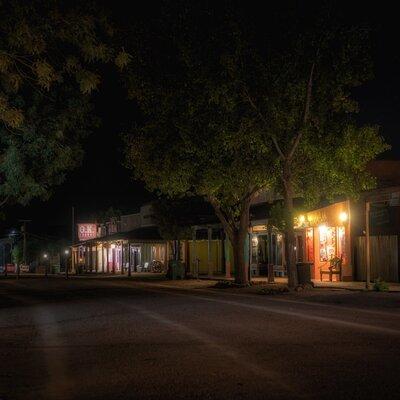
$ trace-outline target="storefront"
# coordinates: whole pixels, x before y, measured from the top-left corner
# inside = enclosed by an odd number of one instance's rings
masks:
[[[302,262],[308,262],[313,263],[311,273],[312,279],[321,280],[341,280],[348,281],[353,279],[353,270],[351,262],[350,206],[349,201],[343,201],[297,216],[295,225],[296,229],[296,247],[297,261]],[[336,273],[330,276],[328,272],[333,265]]]
[[[152,271],[152,265],[156,262],[160,264],[163,270],[166,270],[167,264],[167,242],[161,238],[156,228],[150,227],[136,229],[132,231],[119,233],[99,238],[96,238],[81,242],[73,247],[73,263],[75,270],[83,272],[112,273],[123,274],[129,272],[139,272]]]
[[[283,263],[283,235],[274,228],[268,229],[266,224],[260,224],[256,221],[252,226],[250,236],[251,236],[250,261],[251,276],[267,276],[268,273],[267,268],[268,264],[272,264],[274,267],[275,275],[280,276],[287,275]]]

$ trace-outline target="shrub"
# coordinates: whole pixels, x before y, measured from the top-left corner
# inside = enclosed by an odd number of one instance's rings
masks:
[[[289,292],[289,288],[285,285],[286,286],[269,286],[258,290],[257,293],[261,295],[270,295],[281,294]]]
[[[227,280],[220,280],[222,281],[218,281],[214,286],[216,288],[222,289],[233,288],[241,288],[250,286],[251,285],[241,284],[236,284],[235,282]]]
[[[388,285],[385,281],[380,278],[377,278],[374,282],[373,289],[374,291],[381,292],[387,291],[389,290],[389,286]]]

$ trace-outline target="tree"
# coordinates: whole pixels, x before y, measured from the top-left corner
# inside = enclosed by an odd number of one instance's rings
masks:
[[[99,10],[90,3],[72,5],[56,0],[39,0],[23,2],[9,0],[1,2],[0,24],[2,28],[0,46],[0,205],[13,201],[25,204],[34,197],[47,197],[52,186],[61,182],[67,171],[78,164],[82,155],[81,142],[83,137],[93,126],[94,121],[88,95],[97,88],[100,81],[99,64],[113,61],[121,69],[128,61],[129,55],[122,51],[116,52],[110,44],[110,39],[113,33],[111,26]]]
[[[113,207],[109,207],[108,209],[97,213],[94,217],[95,220],[99,223],[105,224],[109,222],[111,222],[116,223],[120,218],[122,214],[122,211]]]
[[[354,197],[362,190],[370,188],[374,185],[374,179],[366,170],[367,163],[388,148],[376,126],[357,126],[354,117],[359,107],[352,95],[352,90],[372,77],[372,69],[368,45],[368,31],[365,27],[352,25],[323,9],[312,20],[296,13],[294,20],[282,15],[270,24],[266,23],[267,46],[261,48],[239,34],[238,51],[231,56],[232,75],[244,99],[262,124],[265,135],[275,152],[276,166],[275,192],[283,197],[284,211],[285,254],[289,278],[289,286],[294,287],[297,283],[295,258],[294,212],[293,199],[302,196],[307,204],[314,205],[322,199],[332,200],[339,195]],[[278,26],[287,26],[284,30],[279,30],[279,38],[274,29]]]
[[[141,46],[151,40],[141,40],[136,49],[128,49],[137,55],[128,72],[127,82],[130,95],[138,101],[145,118],[144,124],[134,130],[134,134],[126,136],[127,148],[127,166],[132,168],[137,178],[145,180],[148,188],[172,197],[194,194],[201,196],[211,203],[233,247],[236,282],[244,284],[248,282],[248,267],[245,262],[246,241],[248,237],[250,203],[257,192],[270,184],[270,149],[262,139],[262,132],[258,123],[254,123],[253,110],[243,108],[243,101],[233,88],[227,69],[226,60],[220,50],[230,45],[222,36],[206,37],[208,32],[181,31],[192,24],[190,20],[184,20],[182,25],[159,25],[161,32],[152,27],[150,33],[152,46]],[[218,31],[219,20],[207,25],[208,29]]]
[[[209,218],[213,215],[213,211],[208,208],[206,203],[198,197],[175,198],[161,197],[152,203],[153,214],[161,235],[164,239],[174,241],[173,253],[175,262],[180,260],[180,241],[190,239],[192,234],[191,227],[200,221],[203,215]]]
[[[373,186],[373,179],[366,171],[366,163],[387,148],[376,126],[357,126],[354,116],[358,108],[352,96],[352,89],[371,77],[367,30],[362,27],[355,28],[344,19],[332,14],[327,18],[324,9],[319,8],[287,14],[278,4],[258,25],[256,17],[200,8],[184,9],[179,17],[159,24],[159,28],[152,26],[152,47],[138,45],[132,52],[138,56],[129,70],[128,85],[131,96],[137,99],[144,113],[144,124],[135,130],[135,135],[128,137],[128,165],[133,168],[137,177],[145,180],[149,188],[173,196],[192,192],[204,196],[213,206],[234,248],[234,260],[237,267],[237,282],[246,283],[248,279],[243,256],[249,220],[249,207],[255,193],[269,186],[284,199],[285,229],[285,251],[290,286],[296,286],[294,220],[293,197],[302,196],[309,203],[340,195],[355,196],[358,191]]]

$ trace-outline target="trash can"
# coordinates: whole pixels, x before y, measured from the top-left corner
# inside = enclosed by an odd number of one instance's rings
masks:
[[[311,284],[311,268],[313,264],[314,263],[308,262],[297,262],[296,265],[297,269],[298,281],[299,284]]]
[[[175,260],[170,260],[169,265],[167,276],[167,278],[174,280],[179,279],[184,279],[185,277],[185,269],[183,263]]]

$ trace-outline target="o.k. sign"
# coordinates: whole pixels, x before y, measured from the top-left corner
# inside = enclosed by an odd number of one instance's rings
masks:
[[[82,241],[96,238],[97,236],[97,225],[94,223],[79,223],[81,224],[77,224],[78,228],[78,237],[79,241]]]

